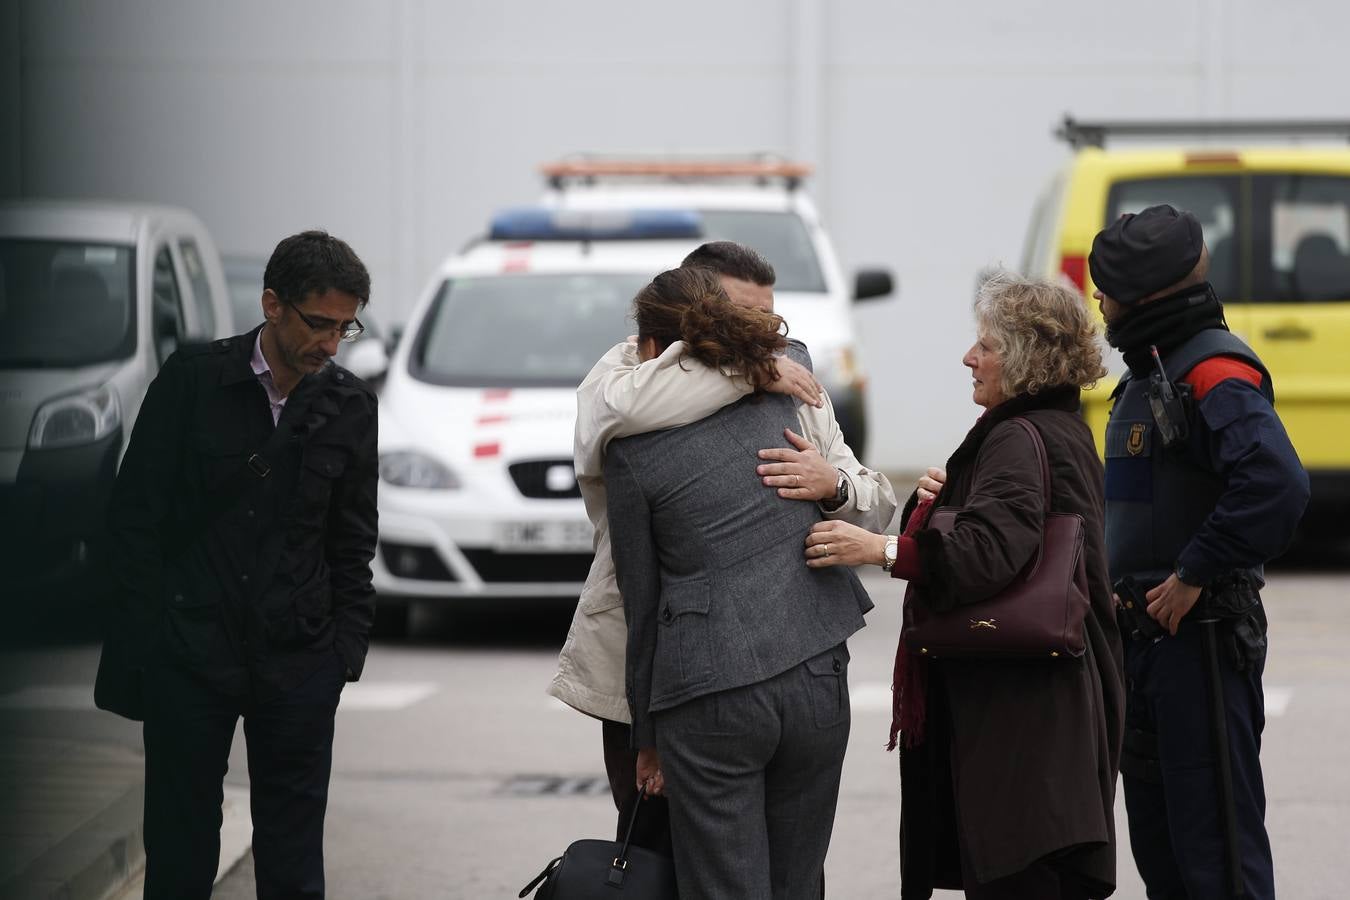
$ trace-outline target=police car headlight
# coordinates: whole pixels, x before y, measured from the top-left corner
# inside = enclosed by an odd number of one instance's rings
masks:
[[[439,490],[458,489],[462,484],[451,469],[428,455],[412,451],[398,451],[381,454],[379,461],[379,473],[381,480],[395,486]]]
[[[95,389],[54,399],[40,407],[34,417],[27,442],[30,449],[45,449],[80,446],[96,442],[113,433],[121,424],[120,402],[116,392],[111,386],[105,385]]]

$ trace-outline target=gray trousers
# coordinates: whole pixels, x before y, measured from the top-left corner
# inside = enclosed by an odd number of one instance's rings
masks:
[[[841,645],[765,681],[700,697],[655,715],[656,737],[669,800],[676,869],[681,900],[818,900],[822,895],[823,865],[831,835],[850,724],[846,648]]]

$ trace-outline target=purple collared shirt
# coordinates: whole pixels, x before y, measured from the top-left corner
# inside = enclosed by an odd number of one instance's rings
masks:
[[[271,370],[263,354],[261,346],[261,339],[262,329],[260,329],[256,338],[250,363],[252,370],[265,391],[268,398],[271,414],[275,425],[279,422],[279,418],[286,403],[287,397],[280,394],[275,384]]]

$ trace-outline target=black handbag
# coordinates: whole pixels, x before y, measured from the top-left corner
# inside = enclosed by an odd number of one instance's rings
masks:
[[[1021,416],[1010,420],[1023,428],[1034,443],[1042,475],[1046,509],[1039,550],[1010,584],[993,596],[939,613],[913,601],[923,590],[911,584],[906,593],[903,634],[911,652],[930,658],[1079,658],[1085,651],[1084,625],[1090,602],[1085,560],[1085,523],[1078,514],[1050,512],[1051,475],[1044,443],[1037,429]],[[933,511],[927,526],[945,534],[953,528],[960,509],[944,506]]]
[[[562,856],[554,859],[519,892],[519,898],[524,898],[538,887],[534,900],[674,900],[678,900],[674,864],[670,858],[645,848],[630,846],[634,825],[643,805],[645,786],[639,793],[623,842],[594,839],[577,840],[569,845]]]

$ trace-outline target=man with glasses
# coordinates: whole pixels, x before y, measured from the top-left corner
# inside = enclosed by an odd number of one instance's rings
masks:
[[[244,721],[254,827],[253,851],[259,897],[319,898],[324,895],[322,842],[336,710],[343,685],[361,673],[375,606],[369,564],[376,546],[376,402],[371,389],[331,361],[340,343],[362,333],[356,313],[368,303],[371,279],[349,245],[323,232],[309,231],[281,240],[266,267],[261,303],[266,322],[248,334],[180,351],[169,358],[147,392],[114,489],[110,512],[111,617],[95,694],[99,706],[144,722],[146,772],[144,836],[147,856],[145,898],[209,898],[218,864],[223,778],[237,721]]]

